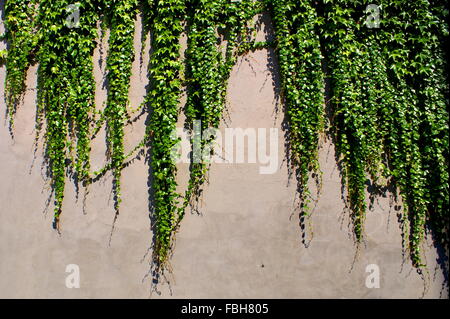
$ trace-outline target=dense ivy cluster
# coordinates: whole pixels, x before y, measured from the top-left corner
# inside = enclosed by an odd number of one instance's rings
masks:
[[[267,2],[274,24],[276,32],[278,59],[282,82],[283,96],[289,128],[288,134],[289,150],[289,157],[298,182],[298,190],[301,197],[301,214],[306,217],[309,211],[310,193],[308,185],[310,173],[314,172],[319,177],[320,173],[318,158],[319,138],[324,128],[324,81],[322,69],[322,56],[318,31],[322,22],[318,17],[311,1],[303,0],[278,0]]]
[[[180,74],[182,70],[182,63],[180,59],[180,47],[179,38],[183,30],[182,22],[186,9],[184,0],[168,0],[166,1],[148,1],[152,11],[152,55],[149,68],[149,73],[151,84],[146,100],[150,116],[146,134],[151,137],[150,149],[151,153],[152,184],[153,202],[153,215],[155,220],[154,233],[155,238],[153,250],[154,260],[158,268],[165,265],[170,252],[177,216],[177,207],[179,195],[176,191],[176,173],[177,169],[171,152],[178,142],[178,138],[172,134],[176,128],[179,111],[179,102],[181,90],[181,84]]]
[[[448,89],[445,59],[443,49],[448,33],[448,26],[445,21],[448,11],[442,3],[423,0],[412,3],[407,1],[380,1],[382,15],[379,29],[366,27],[367,17],[361,14],[366,9],[367,1],[325,1],[320,8],[325,19],[325,27],[323,31],[324,46],[330,71],[334,135],[343,170],[343,182],[347,187],[349,207],[353,219],[355,235],[358,241],[362,241],[365,213],[367,208],[365,193],[369,175],[376,188],[381,189],[387,186],[392,190],[400,189],[404,206],[403,226],[410,239],[406,241],[414,266],[422,266],[421,247],[427,224],[432,223],[440,241],[448,246],[448,145]]]
[[[29,67],[34,60],[34,49],[36,45],[37,38],[35,30],[35,12],[36,0],[12,0],[5,3],[5,26],[6,30],[5,34],[0,37],[0,40],[6,39],[10,45],[7,51],[0,52],[0,63],[3,62],[8,65],[8,70],[5,83],[5,96],[7,111],[9,115],[11,128],[13,127],[14,120],[14,116],[16,109],[25,90],[25,83],[26,73]]]
[[[125,159],[124,148],[124,129],[128,116],[127,107],[129,103],[129,90],[132,65],[134,58],[134,49],[133,40],[135,27],[134,22],[137,11],[138,0],[110,0],[104,2],[106,15],[110,31],[109,40],[109,52],[107,58],[107,73],[108,93],[106,106],[103,115],[107,125],[107,139],[108,153],[110,160],[109,168],[113,169],[115,200],[116,219],[119,213],[119,206],[121,202],[121,174]]]
[[[39,31],[39,40],[37,54],[39,63],[38,78],[38,119],[43,114],[46,120],[46,152],[50,167],[50,174],[55,195],[55,215],[54,226],[58,227],[64,195],[66,169],[67,165],[77,182],[89,183],[90,159],[90,130],[93,119],[95,83],[93,73],[93,65],[92,54],[96,45],[98,13],[97,2],[88,0],[80,1],[80,18],[79,25],[71,25],[67,19],[71,12],[69,8],[71,1],[65,0],[61,1],[41,0],[39,4],[37,20],[37,27]]]
[[[149,147],[154,245],[154,261],[160,271],[165,269],[173,244],[174,236],[188,206],[198,200],[209,166],[203,157],[212,155],[210,144],[214,139],[214,134],[201,138],[199,134],[219,127],[225,105],[228,78],[238,56],[254,50],[273,48],[277,54],[288,127],[288,156],[297,180],[303,217],[308,216],[311,193],[309,189],[310,176],[314,175],[320,190],[320,171],[318,156],[321,135],[328,132],[334,140],[356,241],[363,241],[368,185],[377,192],[399,191],[404,206],[402,218],[406,247],[416,268],[423,265],[421,245],[428,225],[432,226],[438,242],[448,248],[449,199],[448,172],[448,113],[449,107],[448,66],[444,49],[449,37],[447,3],[439,0],[397,1],[378,0],[381,17],[378,28],[370,28],[370,12],[366,12],[368,0],[265,0],[261,1],[199,0],[79,0],[80,20],[76,26],[67,24],[71,0],[7,0],[5,8],[6,33],[0,37],[8,41],[8,51],[0,51],[0,60],[7,68],[5,91],[6,104],[12,128],[14,113],[24,92],[26,72],[32,63],[39,62],[38,79],[37,126],[38,135],[45,119],[46,152],[55,199],[55,223],[57,227],[61,211],[67,174],[86,186],[109,170],[113,171],[116,219],[121,201],[121,173],[127,158],[144,146]],[[138,7],[142,9],[144,22],[153,33],[149,69],[150,83],[142,110],[148,114],[147,127],[142,141],[128,154],[124,154],[124,129],[129,121],[128,95],[134,51],[133,46],[134,22]],[[179,140],[174,134],[180,113],[180,93],[185,85],[188,94],[185,113],[193,147],[200,145],[200,149],[194,151],[190,169],[190,179],[185,195],[178,194],[173,151]],[[108,94],[105,109],[97,112],[94,103],[93,52],[98,34],[97,25],[102,18],[110,30],[107,72]],[[108,164],[97,172],[90,172],[90,141],[105,122],[107,131]],[[253,18],[264,11],[270,13],[275,31],[275,41],[255,43]],[[179,40],[185,30],[188,42],[184,62]]]
[[[205,181],[208,168],[209,157],[214,153],[215,131],[219,126],[225,104],[227,82],[237,57],[235,53],[237,47],[243,43],[248,43],[249,21],[258,13],[258,6],[249,0],[238,2],[232,2],[225,0],[214,1],[202,0],[187,0],[188,45],[186,56],[186,84],[188,88],[188,97],[185,109],[187,123],[192,135],[192,153],[189,185],[184,198],[184,202],[180,210],[180,218],[182,218],[185,210],[189,204],[197,201],[201,191],[200,187]],[[224,50],[220,44],[222,38],[227,40]]]

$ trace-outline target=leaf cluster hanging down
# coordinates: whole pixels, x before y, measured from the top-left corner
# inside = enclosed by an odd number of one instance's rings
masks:
[[[379,27],[370,27],[369,1],[355,0],[241,0],[78,0],[79,20],[74,26],[67,21],[74,4],[68,0],[7,0],[4,11],[6,32],[0,38],[8,42],[8,49],[0,51],[0,62],[6,65],[5,100],[12,134],[15,113],[24,93],[27,69],[35,62],[39,64],[36,120],[37,140],[45,122],[46,163],[54,194],[54,226],[59,227],[67,176],[86,188],[111,169],[113,176],[115,222],[119,213],[121,198],[121,176],[127,158],[148,146],[149,173],[154,235],[153,260],[159,271],[165,270],[172,251],[174,238],[187,208],[197,202],[207,177],[214,134],[202,138],[198,135],[219,127],[225,107],[228,80],[239,55],[262,49],[273,49],[277,55],[288,128],[287,137],[290,168],[294,172],[301,201],[301,221],[310,215],[312,194],[309,185],[313,175],[320,192],[321,176],[318,158],[321,136],[327,132],[334,141],[356,243],[364,241],[364,220],[369,207],[367,197],[391,191],[403,202],[403,210],[399,213],[404,236],[404,248],[408,249],[413,265],[420,269],[424,265],[422,244],[429,226],[437,242],[448,249],[449,199],[448,169],[449,147],[448,123],[449,97],[447,56],[444,48],[449,39],[447,2],[437,0],[398,1],[379,0],[380,16]],[[136,109],[148,114],[144,138],[126,155],[124,151],[124,128],[130,123],[129,94],[134,48],[135,19],[139,8],[152,34],[149,74],[150,84],[143,104]],[[177,192],[177,167],[172,153],[179,140],[174,134],[180,113],[180,94],[184,85],[187,89],[187,101],[184,109],[193,147],[200,145],[196,158],[191,158],[190,177],[184,196]],[[110,30],[109,48],[106,64],[108,88],[106,107],[102,112],[96,110],[94,103],[93,53],[98,35],[98,23],[101,19]],[[90,141],[106,123],[108,163],[98,171],[90,172]],[[252,19],[263,12],[270,15],[275,31],[275,40],[268,42],[257,42],[253,39],[256,29]],[[181,56],[180,37],[184,31],[187,35],[188,43],[185,59]],[[368,194],[369,185],[376,193]]]

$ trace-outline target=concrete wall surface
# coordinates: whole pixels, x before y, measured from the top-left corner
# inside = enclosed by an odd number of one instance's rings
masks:
[[[324,138],[320,154],[323,182],[322,194],[314,210],[307,232],[307,239],[314,235],[307,248],[302,242],[302,234],[295,206],[295,180],[290,179],[285,159],[282,105],[278,102],[279,82],[275,53],[271,50],[261,50],[239,58],[230,78],[227,101],[227,111],[221,128],[278,128],[277,169],[274,174],[259,174],[260,164],[212,164],[209,179],[199,206],[201,214],[187,213],[177,237],[176,245],[171,263],[172,271],[156,288],[152,286],[149,258],[152,239],[148,205],[148,165],[141,157],[123,171],[123,200],[119,216],[109,245],[114,213],[112,195],[112,175],[108,174],[90,188],[83,211],[83,189],[77,201],[74,183],[67,181],[60,235],[52,229],[52,205],[45,209],[50,190],[43,168],[42,138],[37,153],[33,155],[37,65],[28,71],[26,94],[15,118],[14,139],[10,136],[5,115],[4,90],[5,66],[0,69],[0,298],[301,298],[421,298],[443,298],[449,296],[438,261],[439,257],[429,236],[424,244],[429,271],[421,276],[412,266],[407,256],[403,256],[401,231],[390,195],[376,199],[367,216],[364,243],[357,252],[351,233],[351,226],[341,198],[341,183],[332,143]],[[135,47],[137,54],[133,67],[130,95],[131,104],[134,108],[143,100],[147,81],[148,42],[140,66],[141,24],[139,18],[136,22]],[[101,108],[106,97],[104,82],[107,36],[100,41],[94,57],[97,86],[96,99],[97,107]],[[105,133],[103,129],[92,144],[92,168],[97,169],[105,164]],[[126,150],[130,149],[143,137],[145,116],[144,116],[126,129]],[[78,265],[80,273],[80,288],[66,288],[67,265]],[[379,270],[380,288],[368,288],[366,284],[374,270]],[[178,175],[180,185],[185,185],[188,177],[188,164],[180,163]],[[260,31],[258,38],[269,36],[268,31]],[[266,19],[262,30],[270,29],[270,22]]]

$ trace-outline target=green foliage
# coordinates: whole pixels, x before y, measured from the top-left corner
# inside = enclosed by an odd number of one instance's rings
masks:
[[[121,174],[125,159],[124,148],[124,128],[127,117],[127,106],[129,102],[128,96],[130,84],[131,71],[134,54],[133,38],[134,34],[134,21],[136,13],[137,4],[137,0],[129,0],[123,1],[115,0],[105,1],[105,10],[110,27],[109,48],[109,52],[107,58],[107,69],[108,91],[107,104],[104,112],[104,116],[107,126],[107,131],[108,153],[111,163],[110,167],[113,171],[114,183],[116,219],[119,212],[119,207],[121,200]]]
[[[27,71],[33,60],[34,50],[36,46],[37,38],[35,31],[35,18],[34,20],[36,0],[8,0],[5,5],[5,26],[6,30],[4,37],[8,42],[9,45],[8,52],[4,51],[0,52],[0,61],[7,64],[7,71],[5,83],[5,96],[7,111],[9,115],[11,127],[13,127],[16,109],[25,90],[25,80]]]
[[[180,222],[188,205],[198,200],[201,191],[200,187],[205,182],[208,169],[208,157],[212,155],[213,150],[211,146],[215,139],[215,134],[200,139],[199,133],[206,132],[210,129],[218,129],[221,120],[225,102],[227,85],[231,70],[236,60],[236,47],[240,44],[238,40],[247,34],[247,23],[256,13],[257,8],[251,1],[231,2],[227,0],[210,1],[206,0],[189,0],[186,5],[189,9],[187,13],[188,33],[189,38],[186,56],[186,83],[188,87],[188,97],[185,109],[186,118],[191,132],[193,149],[196,153],[191,159],[190,181],[184,198],[184,202],[180,210],[178,223]],[[220,44],[221,36],[226,37],[227,43],[223,54]],[[199,127],[194,131],[194,123],[200,123]],[[200,145],[197,151],[194,145]]]
[[[399,136],[400,140],[396,145],[402,145],[403,161],[393,165],[393,177],[399,176],[399,185],[409,223],[409,247],[412,260],[416,266],[422,266],[421,246],[427,223],[432,225],[438,240],[448,248],[449,200],[448,173],[448,148],[449,138],[448,133],[449,105],[447,63],[443,50],[444,41],[448,41],[448,24],[444,21],[448,15],[448,8],[438,1],[429,1],[423,0],[412,3],[401,1],[394,4],[386,4],[388,25],[395,31],[396,37],[388,42],[388,60],[391,64],[393,81],[400,92],[407,98],[404,107],[400,110],[404,115],[405,121],[403,134]],[[395,146],[394,142],[389,146]]]
[[[404,206],[403,222],[405,234],[409,237],[406,242],[413,264],[418,267],[422,266],[421,246],[427,224],[431,223],[436,234],[441,242],[448,247],[448,133],[448,92],[445,56],[442,50],[444,40],[448,35],[448,27],[444,21],[449,11],[443,9],[443,5],[433,7],[428,0],[412,2],[405,1],[381,1],[382,17],[380,29],[368,29],[364,24],[365,16],[360,14],[369,2],[363,1],[324,1],[323,10],[326,21],[323,36],[330,69],[334,121],[333,125],[337,151],[341,158],[343,170],[343,181],[347,186],[348,199],[357,240],[362,241],[366,208],[365,193],[369,176],[377,188],[381,188],[386,185],[400,190]]]
[[[288,150],[291,168],[295,171],[303,216],[309,215],[311,195],[308,185],[313,174],[320,188],[320,171],[318,156],[321,135],[325,131],[326,113],[330,118],[329,132],[334,139],[356,242],[364,240],[364,221],[368,207],[366,197],[369,182],[378,192],[398,190],[404,206],[401,218],[404,229],[404,243],[416,268],[424,266],[421,247],[427,227],[431,226],[438,242],[448,248],[449,203],[448,168],[449,148],[448,123],[449,97],[447,56],[443,49],[449,38],[447,3],[439,0],[397,1],[379,0],[381,19],[380,28],[367,28],[365,10],[370,1],[330,0],[315,1],[299,0],[232,1],[228,0],[132,0],[80,0],[80,20],[77,26],[67,26],[69,0],[7,0],[5,7],[5,34],[0,37],[8,42],[8,49],[0,51],[0,63],[6,63],[5,100],[12,128],[17,107],[24,92],[26,71],[33,62],[38,62],[37,135],[46,121],[45,139],[49,173],[55,195],[55,223],[57,227],[61,212],[67,173],[86,186],[109,170],[113,170],[116,219],[121,201],[121,173],[127,159],[145,146],[150,146],[155,246],[153,259],[159,270],[165,270],[173,245],[174,237],[188,205],[197,201],[209,167],[206,161],[193,162],[190,168],[190,180],[184,197],[177,192],[176,169],[172,152],[179,139],[173,136],[178,119],[181,87],[184,83],[189,90],[185,111],[188,126],[193,133],[196,121],[201,121],[200,131],[219,127],[225,104],[228,78],[239,54],[273,47],[277,53],[288,128]],[[144,24],[152,30],[152,50],[149,67],[150,86],[144,104],[149,117],[144,138],[128,154],[124,154],[124,128],[129,122],[128,98],[133,54],[134,20],[139,3],[143,11]],[[92,54],[96,45],[97,23],[103,15],[110,29],[109,48],[107,60],[108,93],[106,107],[98,121],[95,117],[93,64]],[[108,164],[97,172],[90,173],[90,141],[105,122],[107,128]],[[255,42],[252,37],[256,31],[250,20],[265,10],[270,13],[276,33],[274,42]],[[188,40],[185,65],[181,59],[179,38],[186,26]],[[201,139],[200,153],[204,155],[213,139]],[[325,104],[325,83],[330,91]],[[221,39],[226,39],[226,47],[221,47]],[[192,136],[192,143],[200,137]]]
[[[179,38],[183,30],[182,21],[186,9],[184,0],[167,0],[154,3],[149,2],[153,9],[154,16],[152,20],[153,31],[152,42],[153,52],[150,61],[149,72],[151,87],[146,98],[149,109],[150,118],[148,123],[146,135],[151,137],[151,158],[153,202],[154,202],[153,213],[155,220],[154,234],[156,238],[153,253],[155,262],[160,270],[164,270],[171,248],[173,234],[177,217],[177,207],[179,195],[176,191],[176,166],[172,157],[172,150],[179,140],[171,134],[175,130],[178,117],[179,99],[181,83],[180,76],[182,65],[180,58],[180,49]]]
[[[65,23],[70,13],[67,8],[71,1],[56,1],[44,0],[39,2],[39,8],[37,20],[40,44],[38,52],[39,69],[38,74],[38,113],[44,114],[47,126],[46,137],[46,146],[55,197],[55,226],[58,226],[64,194],[67,157],[71,158],[69,168],[74,168],[74,173],[78,181],[83,182],[89,181],[90,126],[94,107],[94,96],[95,84],[93,74],[93,67],[92,54],[96,44],[95,39],[97,35],[97,22],[99,18],[97,4],[91,0],[80,1],[80,19],[78,27],[70,27]]]
[[[2,65],[6,62],[7,54],[7,50],[0,50],[0,65]]]
[[[307,215],[309,211],[310,193],[308,186],[309,174],[313,172],[320,176],[318,159],[319,137],[324,127],[324,82],[322,70],[322,55],[320,49],[320,42],[317,30],[322,23],[310,1],[275,0],[267,2],[274,24],[277,42],[276,47],[278,55],[282,84],[283,95],[289,127],[289,157],[292,167],[296,172],[296,176],[298,183],[298,190],[301,197],[302,214]]]
[[[369,164],[373,158],[369,159],[369,156],[377,156],[380,152],[375,148],[379,144],[376,138],[377,127],[376,110],[378,104],[374,103],[372,95],[364,99],[365,88],[373,83],[364,82],[370,77],[369,71],[371,66],[369,56],[371,48],[365,46],[367,38],[362,37],[363,41],[358,41],[357,22],[352,17],[356,9],[347,1],[330,1],[324,8],[325,14],[325,29],[323,35],[326,40],[325,45],[331,72],[332,101],[334,109],[334,128],[336,140],[336,150],[340,155],[342,163],[342,181],[347,186],[348,200],[353,221],[355,236],[358,241],[362,241],[366,204],[365,196],[366,180],[366,172],[369,170]],[[370,167],[371,171],[376,175],[376,167]]]

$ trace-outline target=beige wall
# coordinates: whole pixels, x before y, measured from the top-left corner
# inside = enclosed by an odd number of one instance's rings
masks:
[[[73,183],[67,183],[62,222],[62,232],[60,236],[51,228],[52,206],[45,213],[45,204],[49,193],[48,182],[42,177],[42,147],[33,162],[33,149],[36,88],[36,66],[29,69],[27,81],[28,87],[23,103],[17,113],[14,140],[10,137],[5,119],[4,88],[5,67],[0,68],[1,113],[0,122],[0,298],[24,298],[104,298],[190,297],[213,298],[419,298],[426,286],[426,298],[447,297],[447,291],[442,289],[443,276],[436,264],[437,255],[429,239],[425,244],[429,273],[424,281],[411,266],[409,260],[402,261],[401,234],[395,210],[389,206],[389,198],[379,198],[367,216],[366,239],[355,260],[355,248],[340,191],[341,184],[334,157],[334,146],[325,140],[319,158],[323,171],[323,192],[312,219],[314,237],[308,248],[302,245],[298,216],[294,213],[295,183],[289,182],[284,153],[284,138],[281,128],[283,110],[275,111],[275,98],[277,74],[272,63],[273,52],[262,50],[241,58],[233,70],[229,85],[226,122],[229,127],[279,128],[279,169],[273,175],[260,175],[256,164],[213,164],[210,173],[210,185],[206,186],[201,205],[202,215],[187,214],[177,238],[175,251],[171,263],[174,272],[167,277],[171,285],[162,283],[152,295],[148,249],[152,238],[148,213],[147,165],[141,158],[123,171],[123,202],[110,247],[108,243],[114,214],[111,193],[111,175],[107,176],[91,187],[84,215],[81,200],[76,201]],[[138,56],[134,64],[130,98],[134,107],[141,102],[145,93],[146,64],[140,69]],[[105,90],[102,86],[105,66],[106,42],[104,38],[102,50],[95,51],[97,89],[96,102],[100,108],[105,99]],[[78,264],[81,272],[81,288],[68,290],[65,285],[67,264]],[[104,132],[93,142],[92,163],[94,170],[104,164]],[[379,289],[370,289],[365,286],[368,264],[377,264],[380,269],[381,280]],[[142,137],[144,125],[142,119],[127,129],[126,146],[129,150]],[[179,164],[179,178],[181,185],[187,182],[188,164]],[[136,32],[136,52],[140,51],[140,23]],[[147,53],[143,58],[148,61]]]

